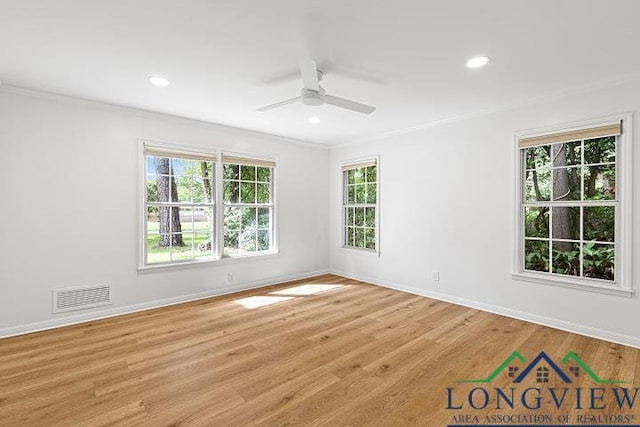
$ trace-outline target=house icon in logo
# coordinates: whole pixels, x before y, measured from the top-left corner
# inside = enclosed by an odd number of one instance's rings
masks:
[[[501,374],[506,371],[508,376],[513,382],[517,384],[522,382],[535,371],[535,379],[537,383],[550,383],[551,373],[555,373],[564,383],[572,383],[572,378],[578,378],[582,371],[596,383],[601,384],[613,384],[628,383],[627,381],[613,380],[608,380],[600,378],[575,352],[568,352],[565,357],[561,359],[562,365],[566,365],[564,370],[556,363],[543,350],[527,365],[523,369],[517,364],[527,364],[526,360],[519,351],[514,351],[511,355],[500,364],[488,377],[481,379],[458,380],[457,383],[490,383]]]
[[[556,373],[563,382],[567,383],[571,383],[571,379],[561,370],[543,350],[520,374],[514,381],[514,383],[520,383],[536,368],[536,381],[539,383],[549,383],[549,368]],[[545,361],[548,367],[540,363]]]

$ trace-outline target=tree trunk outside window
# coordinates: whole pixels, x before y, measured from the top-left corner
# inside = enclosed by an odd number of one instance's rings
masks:
[[[159,227],[160,237],[158,247],[179,246],[185,246],[181,230],[179,207],[163,207],[159,207]],[[178,198],[177,188],[169,158],[157,158],[155,161],[156,172],[158,176],[157,181],[157,186],[158,202],[175,202]]]
[[[564,168],[567,164],[566,152],[564,144],[556,144],[552,146],[551,154],[553,165],[562,168],[553,170],[553,201],[559,201],[570,200],[569,196],[571,189],[568,169]],[[572,227],[569,207],[553,207],[553,224],[552,237],[555,239],[575,239],[572,232]],[[558,242],[554,244],[561,250],[566,251],[572,250],[572,243],[566,242]]]

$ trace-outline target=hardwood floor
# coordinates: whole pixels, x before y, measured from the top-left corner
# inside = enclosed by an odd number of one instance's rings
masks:
[[[0,340],[0,426],[130,426],[282,426],[289,425],[328,426],[439,426],[465,423],[453,416],[480,415],[479,424],[489,424],[484,417],[491,414],[514,415],[548,414],[557,423],[556,417],[569,415],[576,424],[580,416],[594,424],[609,424],[584,417],[593,416],[628,416],[626,424],[640,424],[640,392],[633,408],[618,409],[612,387],[626,387],[631,394],[640,384],[640,350],[596,340],[532,324],[334,276],[326,276],[48,331]],[[536,382],[537,369],[516,386],[513,381],[542,350],[573,380],[567,385],[551,370],[548,384]],[[575,352],[599,379],[628,380],[624,385],[598,385],[584,368],[576,375],[560,360],[570,351]],[[513,352],[518,350],[528,363],[515,360],[509,365],[520,369],[509,378],[506,367],[489,383],[461,383],[456,381],[487,378]],[[520,391],[527,387],[541,387],[541,410],[523,409]],[[468,395],[474,388],[486,390],[491,399],[485,408],[476,410],[469,406]],[[496,387],[516,390],[512,410],[502,399],[502,409],[496,409]],[[595,403],[606,405],[606,410],[589,409],[588,390],[592,387],[605,388],[603,398]],[[562,408],[556,409],[546,387],[569,388]],[[474,406],[483,407],[483,390],[472,392]],[[576,409],[575,386],[582,388],[581,409]],[[524,402],[535,404],[535,395],[529,393]],[[530,424],[522,419],[511,424]],[[325,292],[304,295],[317,289]]]

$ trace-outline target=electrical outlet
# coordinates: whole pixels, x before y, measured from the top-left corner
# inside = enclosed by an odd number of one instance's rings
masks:
[[[235,276],[234,272],[228,272],[228,282],[233,282],[235,280]]]
[[[439,271],[433,271],[432,276],[433,281],[439,281],[440,279],[440,275]]]

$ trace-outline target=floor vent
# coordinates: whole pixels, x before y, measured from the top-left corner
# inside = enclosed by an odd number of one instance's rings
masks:
[[[111,298],[110,285],[100,285],[84,287],[74,287],[55,289],[53,292],[53,312],[55,313],[79,310],[111,304]]]

